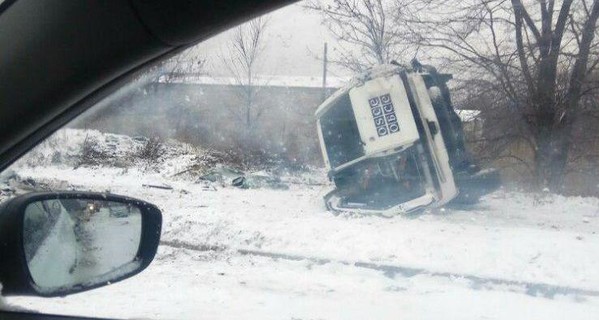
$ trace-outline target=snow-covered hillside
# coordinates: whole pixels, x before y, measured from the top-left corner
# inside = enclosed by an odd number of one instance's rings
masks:
[[[159,156],[155,159],[144,159],[142,153],[144,148],[152,139],[140,136],[134,137],[100,132],[96,130],[62,129],[43,142],[16,163],[12,168],[29,167],[46,167],[73,168],[82,166],[95,168],[100,167],[108,167],[158,172],[165,176],[173,175],[187,169],[193,165],[203,165],[210,166],[222,160],[223,154],[210,149],[199,149],[190,145],[173,140],[163,141],[156,141]],[[96,156],[96,161],[85,162],[83,158],[86,151]]]
[[[287,174],[279,177],[286,189],[265,187],[242,189],[226,183],[198,180],[198,172],[178,174],[197,163],[203,152],[172,141],[166,145],[171,151],[159,165],[150,167],[133,160],[126,168],[103,165],[74,167],[73,163],[48,161],[55,149],[48,145],[37,151],[43,156],[35,167],[30,157],[12,168],[22,181],[31,180],[43,186],[60,185],[79,190],[107,191],[140,198],[158,205],[164,216],[162,241],[157,258],[148,269],[136,277],[107,287],[60,299],[9,298],[7,302],[23,307],[47,312],[127,318],[212,319],[250,318],[255,319],[520,319],[594,319],[599,310],[599,199],[550,195],[538,195],[502,190],[487,196],[476,207],[448,208],[392,218],[351,215],[336,216],[325,210],[322,199],[328,188],[323,171],[307,172],[300,176]],[[64,146],[63,160],[76,155],[75,146],[92,133],[107,149],[110,142],[107,137],[116,137],[115,153],[125,154],[143,143],[133,138],[70,130],[67,135],[70,142]],[[148,185],[168,186],[172,189],[157,189]]]

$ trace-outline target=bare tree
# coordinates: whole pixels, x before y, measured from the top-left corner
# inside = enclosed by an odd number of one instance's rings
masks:
[[[206,74],[207,60],[203,54],[197,52],[196,47],[191,47],[166,60],[162,61],[151,70],[158,76],[158,80],[164,83],[169,83],[177,81],[184,81],[186,77],[194,77],[204,75]]]
[[[330,3],[317,0],[313,0],[307,3],[306,7],[319,12],[323,15],[323,22],[338,41],[337,47],[332,57],[331,62],[353,71],[359,72],[375,64],[384,64],[396,59],[400,59],[406,50],[406,47],[402,45],[402,37],[397,36],[402,30],[394,19],[393,10],[395,2],[380,0],[334,0]]]
[[[597,87],[590,85],[589,77],[599,65],[598,44],[595,37],[599,10],[599,0],[563,1],[559,4],[552,0],[471,0],[460,2],[444,0],[422,0],[413,2],[410,7],[401,6],[396,11],[409,35],[397,34],[413,44],[434,52],[463,79],[477,79],[479,84],[485,84],[488,89],[503,93],[502,103],[496,105],[505,119],[501,134],[493,138],[511,138],[526,141],[533,151],[532,165],[537,185],[559,191],[566,173],[570,152],[575,144],[573,136],[576,121],[582,113],[581,100]]]
[[[227,71],[232,75],[235,86],[239,88],[238,94],[241,101],[240,108],[233,108],[232,112],[237,115],[241,112],[240,120],[244,123],[247,132],[251,132],[255,120],[259,118],[263,111],[257,104],[257,99],[258,87],[263,84],[257,83],[256,69],[263,51],[264,32],[268,22],[263,18],[257,18],[235,29],[226,54],[221,54],[221,59],[223,64]]]

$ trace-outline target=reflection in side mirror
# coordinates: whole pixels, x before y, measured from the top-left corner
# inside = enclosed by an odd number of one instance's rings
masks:
[[[34,202],[25,207],[23,243],[28,267],[34,282],[42,290],[46,291],[67,286],[72,286],[100,279],[118,270],[128,270],[127,264],[140,264],[135,260],[141,239],[141,212],[135,205],[108,201],[95,201],[83,199],[52,199]]]
[[[132,276],[147,267],[155,255],[159,240],[161,224],[161,213],[155,206],[142,201],[119,196],[94,193],[38,193],[21,196],[10,200],[0,208],[0,282],[4,283],[4,294],[30,294],[46,296],[55,296],[78,292],[108,284]]]

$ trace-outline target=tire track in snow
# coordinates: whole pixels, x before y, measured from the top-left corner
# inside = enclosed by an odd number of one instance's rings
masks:
[[[536,297],[541,296],[547,298],[553,298],[557,295],[573,295],[599,297],[599,291],[579,288],[542,283],[513,280],[491,277],[485,277],[461,273],[432,271],[422,268],[417,268],[394,265],[381,264],[369,262],[354,262],[282,253],[247,249],[235,249],[222,246],[203,244],[192,244],[176,240],[162,240],[160,244],[166,246],[176,248],[202,252],[211,251],[223,251],[227,250],[235,252],[242,255],[266,257],[275,260],[281,259],[291,261],[308,261],[320,265],[335,263],[348,266],[373,270],[382,272],[385,277],[393,278],[397,275],[407,278],[413,277],[419,275],[444,278],[453,280],[460,279],[470,281],[470,287],[475,290],[493,290],[495,286],[507,287],[507,291],[519,293],[523,293],[527,295]]]
[[[203,252],[210,251],[223,251],[227,249],[227,247],[214,245],[203,244],[195,245],[197,244],[192,244],[177,240],[161,240],[159,245],[162,245],[175,248],[184,249]]]

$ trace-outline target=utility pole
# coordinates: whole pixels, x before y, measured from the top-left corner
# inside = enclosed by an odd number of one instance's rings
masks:
[[[327,94],[326,84],[327,70],[327,44],[325,41],[324,45],[323,64],[323,73],[322,92],[322,100],[323,102],[326,98]]]

